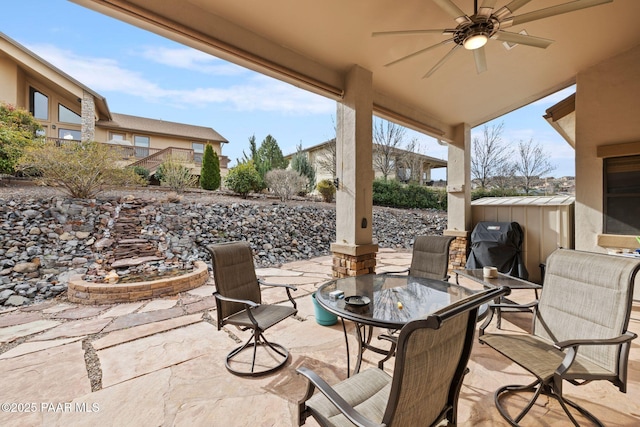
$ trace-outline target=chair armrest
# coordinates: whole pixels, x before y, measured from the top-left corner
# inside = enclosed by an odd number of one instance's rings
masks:
[[[410,268],[404,268],[406,269],[395,271],[387,271],[380,273],[383,274],[395,274],[408,273],[410,270]]]
[[[266,282],[262,279],[258,279],[258,281],[261,285],[273,287],[282,287],[287,288],[292,290],[297,291],[297,287],[296,287],[292,285],[284,284],[268,283]]]
[[[252,308],[257,307],[261,304],[259,304],[249,300],[237,299],[223,296],[217,292],[214,292],[214,297],[222,301],[232,302],[244,304],[248,306],[248,308]]]
[[[604,339],[584,339],[568,340],[560,342],[555,343],[554,347],[560,350],[563,350],[569,347],[576,347],[582,345],[615,345],[620,344],[631,341],[637,337],[637,334],[627,331],[626,333],[620,336],[612,338]]]
[[[397,337],[395,336],[384,334],[382,334],[378,336],[378,339],[382,340],[386,340],[392,342],[393,344],[397,344]]]
[[[538,304],[538,300],[533,301],[525,304],[512,304],[490,303],[488,305],[488,310],[484,313],[480,313],[486,317],[479,329],[479,334],[480,336],[484,335],[486,329],[489,325],[493,319],[496,308],[507,308],[512,310],[516,309],[524,311],[533,309],[534,311]]]
[[[554,347],[560,350],[568,349],[566,354],[560,366],[556,369],[555,374],[561,377],[570,367],[576,358],[579,346],[584,345],[617,345],[629,342],[637,337],[635,333],[628,331],[622,335],[617,337],[605,339],[583,339],[567,340],[555,343]]]
[[[320,392],[327,397],[332,404],[348,419],[358,427],[386,427],[386,425],[373,422],[362,415],[358,412],[347,402],[327,383],[313,371],[305,367],[301,367],[296,370],[297,373],[306,377],[313,386],[317,387]]]
[[[538,304],[538,300],[534,300],[534,301],[527,303],[523,304],[513,303],[490,303],[489,306],[491,308],[503,308],[516,309],[529,310],[537,306]]]
[[[273,287],[280,287],[285,288],[288,298],[292,304],[295,309],[297,309],[297,305],[291,294],[291,290],[297,291],[297,287],[293,286],[294,285],[282,284],[268,283],[263,281],[262,279],[258,279],[258,283],[261,285]]]

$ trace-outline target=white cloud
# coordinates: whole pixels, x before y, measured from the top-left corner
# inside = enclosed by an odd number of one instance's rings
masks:
[[[237,111],[258,111],[279,112],[291,115],[304,115],[335,113],[335,102],[271,78],[253,73],[237,77],[237,83],[230,87],[220,88],[213,87],[181,89],[162,88],[141,73],[126,69],[113,59],[81,56],[67,50],[63,50],[51,45],[32,45],[30,49],[49,62],[97,92],[117,92],[184,108],[195,105],[203,107],[214,104],[227,104],[229,109]],[[193,66],[202,60],[202,52],[173,49],[166,49],[162,60],[157,62],[167,61],[171,62],[171,58],[175,58],[174,65],[179,63],[184,69]]]
[[[247,72],[247,70],[234,64],[226,62],[209,54],[190,48],[145,47],[141,52],[134,52],[135,55],[141,56],[150,61],[177,68],[189,70],[207,74],[231,76],[242,74]]]
[[[106,58],[84,57],[67,50],[63,50],[51,44],[28,46],[31,50],[55,66],[90,88],[98,92],[107,91],[120,92],[147,98],[160,98],[165,96],[169,93],[143,77],[140,73],[122,68],[116,60]]]

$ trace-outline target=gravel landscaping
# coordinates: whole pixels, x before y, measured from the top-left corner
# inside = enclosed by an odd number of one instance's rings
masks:
[[[226,193],[192,190],[180,195],[158,188],[106,191],[93,200],[71,199],[55,188],[11,183],[0,188],[0,306],[16,306],[64,295],[70,275],[106,270],[114,259],[154,254],[157,259],[149,263],[160,269],[175,263],[188,264],[195,260],[209,260],[206,244],[244,239],[252,245],[256,267],[278,266],[283,263],[330,254],[329,246],[335,239],[335,204],[303,199],[284,202],[261,195],[244,199]],[[374,207],[373,223],[374,237],[381,248],[410,249],[416,235],[442,233],[446,227],[446,212],[431,210],[408,210]],[[132,267],[125,262],[118,274],[127,274]]]

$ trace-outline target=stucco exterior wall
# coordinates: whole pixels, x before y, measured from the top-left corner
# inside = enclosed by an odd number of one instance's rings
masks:
[[[8,58],[0,55],[0,102],[5,102],[14,105],[18,104],[17,92],[15,83],[18,79],[18,68],[16,64]]]
[[[597,146],[619,144],[640,141],[640,45],[630,50],[600,63],[577,75],[576,104],[576,170],[575,243],[576,249],[597,252],[606,252],[606,248],[598,245],[598,238],[603,234],[603,159],[597,156]]]

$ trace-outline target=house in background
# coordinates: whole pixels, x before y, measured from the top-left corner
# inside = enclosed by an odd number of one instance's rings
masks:
[[[389,163],[390,167],[394,172],[391,177],[403,182],[407,182],[413,180],[421,185],[432,185],[431,172],[433,168],[447,168],[447,161],[397,148],[390,148],[389,151],[391,159]],[[333,180],[335,177],[335,151],[336,143],[335,138],[301,150],[302,154],[306,155],[309,162],[315,170],[316,174],[316,182],[326,179]],[[377,150],[377,144],[373,144],[374,148],[373,166],[375,178],[380,178],[384,175],[376,165],[378,163],[375,157],[380,151],[384,151],[387,147],[380,147]],[[283,156],[290,162],[297,153],[293,153]],[[333,164],[333,170],[330,168]]]
[[[220,160],[221,175],[226,175],[229,158],[222,155],[222,144],[229,142],[212,128],[171,122],[110,112],[106,99],[91,89],[38,56],[4,34],[0,32],[0,101],[5,102],[30,111],[43,127],[43,135],[49,139],[84,141],[93,141],[118,145],[123,154],[123,164],[143,166],[153,173],[159,164],[168,156],[178,157],[186,162],[194,174],[199,175],[204,147],[210,143]]]

